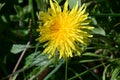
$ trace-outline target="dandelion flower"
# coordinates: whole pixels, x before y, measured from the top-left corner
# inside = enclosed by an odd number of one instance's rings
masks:
[[[46,53],[49,54],[49,57],[52,57],[56,55],[57,54],[59,54],[59,58],[61,59],[62,58],[66,59],[68,57],[73,57],[73,55],[80,55],[81,53],[81,49],[80,45],[86,45],[88,44],[90,40],[89,37],[93,37],[86,31],[93,29],[93,27],[89,26],[89,21],[87,20],[88,16],[88,13],[85,13],[86,7],[84,3],[79,9],[78,4],[78,2],[76,2],[76,5],[70,10],[68,10],[68,0],[66,0],[65,4],[64,5],[63,10],[57,2],[56,0],[50,0],[50,8],[48,8],[48,12],[40,12],[40,15],[39,20],[42,21],[43,25],[39,25],[39,28],[36,30],[38,31],[40,36],[36,39],[41,42],[39,43],[44,43],[44,49],[42,53]],[[56,52],[57,50],[57,53]]]

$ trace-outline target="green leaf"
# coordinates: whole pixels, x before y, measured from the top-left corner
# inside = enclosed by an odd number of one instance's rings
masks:
[[[82,72],[81,73],[74,76],[68,79],[69,80],[74,80],[79,77],[86,74],[90,71],[100,67],[104,65],[102,64],[98,64],[100,65],[97,65],[93,67]]]
[[[2,8],[5,4],[6,3],[0,3],[0,11]]]
[[[17,35],[19,36],[23,36],[23,37],[29,34],[30,29],[26,30],[13,30],[12,32]]]
[[[91,31],[95,34],[97,34],[105,36],[106,34],[103,28],[101,27],[97,27],[99,28],[95,28]]]
[[[37,64],[35,65],[37,66],[45,66],[43,65],[47,64],[48,60],[49,62],[48,55],[49,54],[42,54],[38,53],[40,54],[34,58],[34,60],[33,65],[35,63],[39,63]]]
[[[26,45],[18,44],[14,44],[12,47],[10,52],[14,54],[20,53],[21,52],[25,49]]]
[[[106,80],[106,74],[108,69],[110,65],[109,63],[105,68],[103,72],[102,80]]]
[[[32,9],[32,7],[30,6],[25,6],[22,11],[23,11],[24,14],[30,13],[30,12]]]
[[[25,63],[24,68],[28,67],[32,64],[35,59],[36,55],[37,56],[41,54],[39,52],[35,52],[35,53],[30,54],[26,59]]]
[[[45,7],[44,0],[36,0],[36,2],[38,9],[44,11]]]
[[[58,4],[59,3],[63,0],[57,0]]]
[[[93,53],[89,52],[85,52],[87,53],[83,53],[83,56],[87,56],[98,57],[106,57],[104,56]]]
[[[10,20],[13,21],[19,21],[19,20],[18,16],[14,15],[10,15]]]
[[[71,9],[75,6],[77,1],[78,1],[79,8],[81,5],[81,0],[68,0],[70,9]]]
[[[48,59],[48,54],[41,54],[40,52],[36,52],[31,54],[26,58],[24,68],[28,68],[30,66],[34,66],[34,69],[31,69],[31,70],[28,76],[31,77],[33,77],[31,76],[35,74],[35,78],[39,76],[44,70],[52,64],[53,64],[53,57],[52,59]],[[28,80],[28,79],[27,78],[27,80]]]
[[[57,70],[58,72],[58,69],[62,66],[63,62],[62,62],[56,66],[44,79],[44,80],[48,80]]]
[[[96,17],[91,17],[92,22],[94,25],[98,25],[98,23],[96,19],[94,18]]]
[[[47,54],[41,54],[40,52],[33,53],[26,58],[25,66],[24,67],[27,67],[33,64],[36,64],[35,66],[38,66],[40,67],[43,66],[48,63],[47,63],[50,59],[48,59],[48,55]],[[37,63],[37,64],[36,63]]]
[[[119,75],[120,71],[120,66],[116,67],[112,73],[112,76],[110,80],[117,80],[117,76]]]
[[[18,3],[22,3],[24,1],[22,0],[18,0]]]
[[[1,15],[1,18],[4,23],[8,23],[8,21],[6,17],[7,16]]]
[[[18,17],[22,17],[23,14],[22,10],[22,6],[21,8],[19,5],[14,5],[15,10],[17,13]]]

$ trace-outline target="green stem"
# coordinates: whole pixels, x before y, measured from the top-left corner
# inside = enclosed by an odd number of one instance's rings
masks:
[[[54,56],[54,62],[55,68],[58,64],[58,58],[57,53],[58,55],[58,50],[56,50]]]
[[[65,80],[67,80],[67,76],[68,64],[68,58],[66,56],[66,61],[65,72]]]
[[[36,45],[35,52],[33,53],[36,53],[40,44],[39,41]]]
[[[88,72],[99,67],[103,66],[103,64],[99,64],[101,65],[98,65],[87,70],[81,73],[70,78],[67,80],[72,80],[78,77],[83,75]]]
[[[48,80],[58,69],[62,66],[63,62],[59,62],[61,63],[55,67],[56,68],[52,70],[44,79],[44,80]]]
[[[107,16],[118,17],[120,16],[120,13],[101,13],[99,14],[90,14],[90,16],[92,16],[103,17]]]
[[[29,6],[31,9],[31,13],[33,25],[35,26],[35,22],[34,11],[33,0],[29,0]]]

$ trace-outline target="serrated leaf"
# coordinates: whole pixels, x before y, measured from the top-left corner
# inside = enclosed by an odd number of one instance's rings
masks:
[[[41,54],[40,52],[33,53],[26,58],[25,66],[24,67],[27,67],[33,64],[36,64],[35,66],[38,66],[41,67],[42,66],[44,66],[50,60],[48,59],[48,55],[47,54]],[[36,64],[37,63],[37,64]]]
[[[43,66],[49,61],[48,56],[47,54],[40,54],[34,58],[34,62],[32,63],[39,63],[35,65],[38,66]]]
[[[26,59],[24,68],[27,67],[28,67],[33,63],[34,59],[37,55],[40,55],[40,53],[38,52],[34,53],[33,53],[29,55]]]

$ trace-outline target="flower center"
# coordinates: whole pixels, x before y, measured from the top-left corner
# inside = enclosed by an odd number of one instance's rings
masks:
[[[55,22],[51,24],[50,29],[51,31],[55,32],[59,31],[61,26],[59,22],[57,21],[53,21]]]

